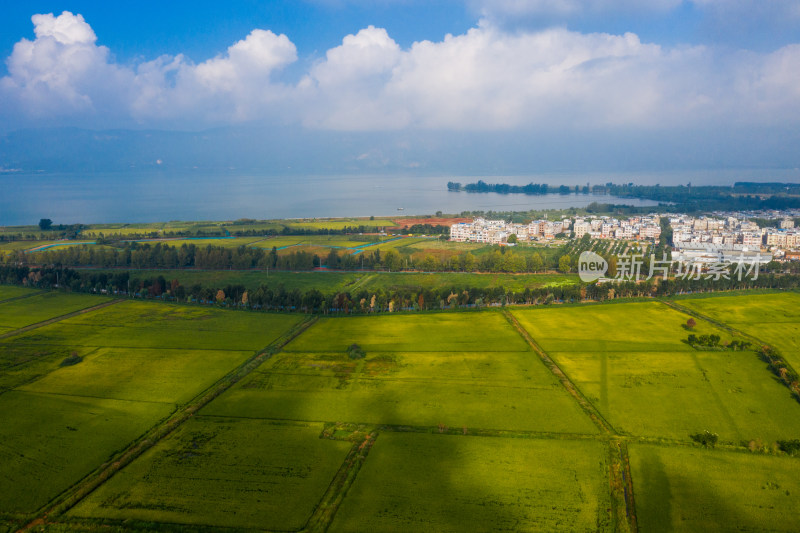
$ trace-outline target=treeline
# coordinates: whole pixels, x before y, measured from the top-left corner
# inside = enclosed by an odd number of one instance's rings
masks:
[[[207,245],[183,244],[179,247],[161,243],[126,243],[120,248],[106,248],[84,245],[50,249],[27,254],[20,250],[5,256],[5,263],[100,267],[104,268],[175,269],[193,268],[215,270],[277,270],[300,271],[323,267],[338,270],[358,270],[365,269],[390,271],[413,270],[429,272],[505,272],[509,273],[538,272],[555,268],[559,262],[537,252],[522,254],[505,247],[475,256],[471,253],[438,257],[429,254],[424,256],[402,255],[396,251],[366,250],[358,254],[340,253],[335,247],[322,256],[302,250],[279,253],[275,247],[270,249],[242,246],[231,248]]]
[[[24,231],[10,232],[5,230],[0,233],[0,242],[28,241],[45,240],[72,239],[77,239],[86,227],[82,224],[66,225],[58,224],[60,225],[52,225],[47,228],[36,233],[25,233]]]
[[[403,233],[433,235],[449,235],[450,230],[450,226],[444,225],[420,224],[415,224],[403,230]]]
[[[271,236],[288,235],[350,235],[364,233],[378,233],[382,228],[377,226],[359,225],[332,229],[324,228],[312,228],[285,226],[278,228],[246,228],[246,226],[238,226],[232,231],[222,228],[218,230],[176,230],[164,232],[153,231],[149,232],[106,235],[99,230],[92,230],[98,232],[97,242],[100,244],[122,242],[140,239],[193,237],[245,237],[260,236],[267,237]]]
[[[686,212],[692,212],[718,210],[736,210],[787,209],[800,207],[800,199],[796,195],[800,189],[797,184],[785,183],[760,184],[745,182],[737,182],[734,187],[726,186],[692,186],[691,184],[675,186],[621,184],[607,183],[603,185],[569,187],[565,185],[557,187],[532,183],[522,186],[501,183],[490,184],[480,181],[464,185],[458,182],[448,182],[448,190],[472,192],[494,192],[502,194],[517,194],[538,195],[556,192],[564,194],[573,193],[614,195],[619,197],[646,199],[669,204],[670,209]]]
[[[561,248],[551,255],[529,250],[518,252],[508,247],[501,247],[476,255],[469,252],[456,255],[404,255],[393,249],[383,252],[378,248],[355,254],[342,252],[332,247],[327,254],[319,255],[303,250],[278,252],[276,248],[268,249],[243,246],[232,248],[207,245],[182,244],[179,248],[161,243],[151,244],[128,243],[121,248],[106,248],[84,245],[67,247],[26,254],[22,250],[9,253],[3,259],[5,264],[134,269],[184,269],[191,268],[209,270],[257,270],[308,271],[318,268],[347,271],[368,270],[384,271],[534,273],[557,270],[563,273],[577,272],[577,263],[580,252],[591,247],[590,240],[586,237]],[[593,248],[609,262],[609,277],[616,275],[617,253],[621,253],[627,245],[621,241],[602,241],[604,248]],[[781,263],[773,261],[761,265],[761,273],[800,273],[800,262]],[[653,250],[656,260],[671,259],[671,250],[667,243],[671,232],[664,232]],[[642,259],[641,271],[645,277],[650,271],[651,255],[647,252]],[[730,265],[728,275],[734,276],[734,265]],[[673,273],[678,264],[672,264]],[[638,253],[642,250],[632,249]]]
[[[486,288],[457,285],[443,288],[411,287],[407,286],[372,290],[363,288],[351,291],[343,290],[325,293],[316,288],[288,290],[281,285],[271,286],[263,284],[251,291],[241,284],[211,285],[193,284],[185,287],[176,279],[170,280],[160,276],[142,276],[128,272],[90,272],[54,267],[0,266],[0,283],[14,284],[45,289],[60,289],[69,291],[120,295],[133,298],[154,299],[263,311],[287,311],[309,313],[364,313],[469,308],[515,304],[542,305],[639,297],[662,297],[688,293],[724,291],[739,289],[800,289],[800,275],[764,275],[755,280],[679,280],[611,283],[552,287],[531,287],[515,291],[501,287]]]
[[[796,189],[796,184],[773,184],[768,193],[763,188],[746,183],[737,183],[735,187],[721,186],[691,186],[691,184],[676,186],[650,186],[627,184],[620,185],[608,183],[601,189],[604,193],[617,196],[647,199],[660,202],[669,202],[673,204],[672,209],[688,212],[705,212],[715,210],[736,210],[787,209],[800,207],[800,198],[785,196],[787,190]],[[772,194],[767,197],[759,196],[760,194]],[[774,185],[782,185],[776,189]]]
[[[511,194],[544,195],[550,193],[568,194],[573,193],[580,193],[587,194],[591,191],[588,186],[580,187],[579,186],[571,187],[564,185],[556,187],[545,184],[540,184],[530,183],[526,185],[513,185],[502,183],[490,184],[480,180],[477,182],[463,185],[459,182],[448,182],[447,186],[449,191],[459,191],[483,193],[492,192],[502,194]]]

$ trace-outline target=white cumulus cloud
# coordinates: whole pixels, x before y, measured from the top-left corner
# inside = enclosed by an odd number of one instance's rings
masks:
[[[34,15],[35,40],[20,39],[7,60],[9,74],[0,80],[0,116],[5,122],[46,124],[54,117],[96,127],[123,127],[131,124],[175,128],[215,126],[247,121],[299,123],[311,128],[371,131],[396,129],[574,131],[621,128],[631,131],[716,125],[797,125],[800,120],[800,45],[788,45],[770,53],[722,50],[703,46],[666,47],[642,41],[636,34],[585,33],[559,28],[509,31],[487,19],[465,33],[401,47],[385,29],[370,26],[343,38],[340,45],[332,48],[293,83],[276,81],[276,72],[297,61],[297,49],[287,36],[258,28],[217,56],[197,64],[181,54],[167,55],[132,65],[116,64],[108,48],[98,45],[95,33],[80,15],[65,12],[60,15]]]

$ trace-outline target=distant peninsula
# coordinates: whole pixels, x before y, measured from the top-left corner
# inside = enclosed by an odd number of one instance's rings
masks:
[[[685,185],[672,186],[623,184],[607,183],[603,185],[583,186],[552,185],[531,183],[524,185],[515,185],[504,183],[487,183],[482,180],[476,182],[463,185],[458,182],[448,182],[447,187],[449,191],[460,192],[537,195],[554,194],[582,194],[611,195],[622,198],[632,198],[645,199],[665,203],[684,211],[695,211],[702,208],[706,210],[783,209],[800,207],[800,183],[756,182],[738,182],[728,186],[692,186],[691,182]]]

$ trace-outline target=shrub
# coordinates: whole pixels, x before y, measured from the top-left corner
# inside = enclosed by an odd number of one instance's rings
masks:
[[[790,440],[782,440],[778,441],[778,445],[781,450],[786,453],[793,456],[796,455],[800,452],[800,439],[794,439]]]
[[[359,359],[363,359],[366,355],[365,351],[357,344],[355,343],[349,346],[347,350],[349,358],[354,360]]]
[[[77,354],[78,353],[73,351],[68,357],[63,360],[60,364],[61,367],[70,366],[80,363],[82,361],[82,357]]]
[[[703,433],[698,433],[690,435],[691,439],[696,442],[707,448],[714,448],[718,440],[718,435],[705,430]]]

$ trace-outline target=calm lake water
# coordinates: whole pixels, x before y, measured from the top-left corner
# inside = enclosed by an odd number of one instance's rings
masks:
[[[0,225],[37,224],[40,218],[50,218],[56,223],[149,222],[175,220],[229,220],[241,218],[269,219],[278,218],[409,215],[484,210],[504,211],[555,208],[580,207],[595,201],[643,206],[656,204],[646,201],[623,199],[602,195],[553,195],[539,196],[483,194],[446,191],[447,181],[474,182],[478,180],[518,184],[537,183],[580,185],[609,182],[649,184],[656,183],[732,184],[736,180],[764,181],[768,180],[797,181],[800,173],[788,170],[781,174],[747,171],[732,172],[626,173],[556,173],[525,176],[468,177],[446,176],[266,176],[238,171],[222,172],[164,172],[155,171],[95,175],[0,173]]]

